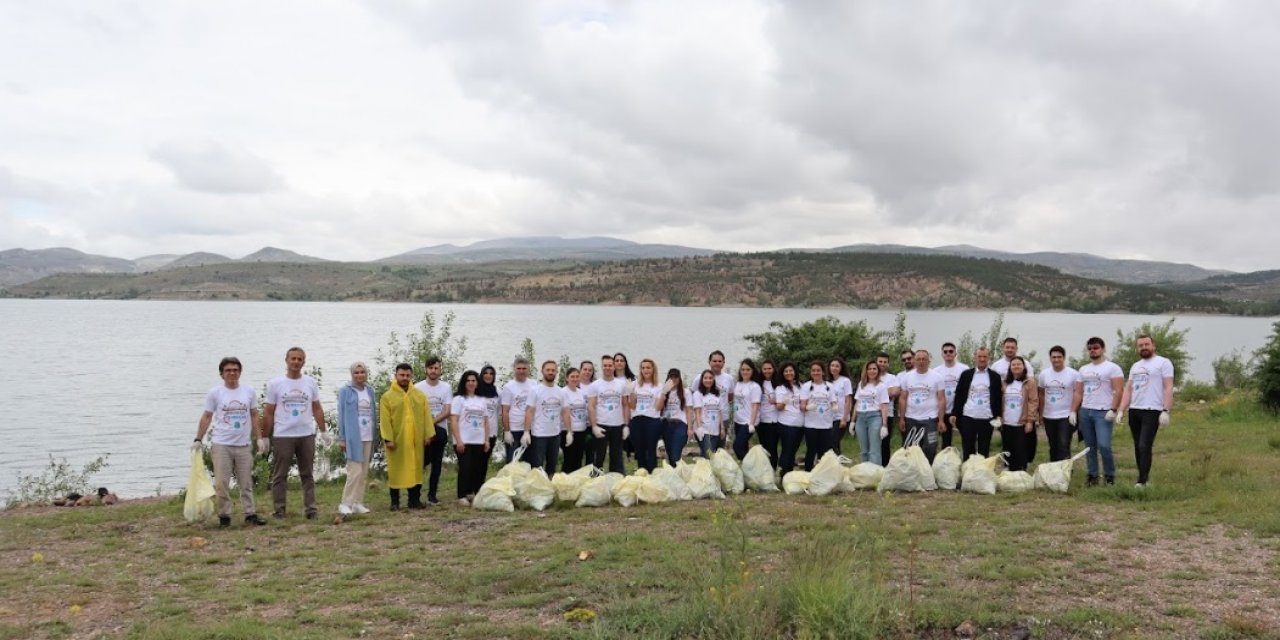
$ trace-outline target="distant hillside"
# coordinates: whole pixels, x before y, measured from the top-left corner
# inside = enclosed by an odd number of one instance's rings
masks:
[[[425,247],[379,260],[378,262],[388,264],[439,264],[480,263],[511,260],[580,260],[599,261],[713,255],[715,251],[675,245],[644,244],[608,237],[562,238],[554,235],[522,238],[508,238],[477,242],[466,246],[447,244]]]
[[[1168,288],[1184,293],[1222,298],[1226,300],[1241,302],[1280,303],[1280,269],[1239,274],[1221,275],[1195,281],[1168,285]]]
[[[272,247],[265,247],[238,260],[240,262],[275,262],[304,263],[325,262],[325,259],[304,255],[293,251]]]
[[[134,268],[131,260],[88,254],[71,248],[53,248],[37,250],[15,249],[0,251],[0,289],[14,285],[39,279],[52,274],[66,272],[87,273],[132,272]]]
[[[196,252],[180,256],[167,264],[159,268],[163,270],[202,266],[206,265],[228,263],[233,262],[233,259],[219,254],[204,252]]]
[[[938,255],[950,255],[1022,262],[1050,267],[1069,274],[1130,284],[1150,284],[1193,281],[1231,272],[1205,269],[1194,265],[1178,263],[1107,258],[1091,254],[1051,252],[1017,253],[993,250],[967,245],[954,245],[932,248],[901,245],[858,244],[838,247],[831,250],[838,252],[888,253]]]
[[[134,268],[135,272],[142,272],[153,271],[172,263],[175,260],[182,257],[176,254],[158,254],[141,257],[133,260]]]
[[[1077,277],[1040,266],[959,257],[821,253],[772,253],[607,262],[503,262],[478,265],[404,266],[344,263],[287,264],[281,263],[230,263],[131,275],[60,274],[11,289],[10,295],[26,297],[92,298],[357,300],[724,306],[900,308],[962,308],[1136,312],[1258,313],[1261,306],[1229,302],[1141,285],[1126,285]]]

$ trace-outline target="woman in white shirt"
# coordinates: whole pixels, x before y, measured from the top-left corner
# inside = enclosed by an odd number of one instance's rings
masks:
[[[658,403],[663,391],[657,382],[656,363],[651,359],[646,358],[641,360],[639,367],[639,376],[633,387],[630,396],[630,403],[632,408],[630,425],[632,446],[639,467],[651,472],[657,467],[656,446],[662,435],[661,410]]]
[[[1035,378],[1028,375],[1027,367],[1024,359],[1020,356],[1015,356],[1011,359],[1004,383],[1001,434],[1003,451],[1009,453],[1008,464],[1009,471],[1025,471],[1028,463],[1027,438],[1026,434],[1033,433],[1038,419],[1038,391]]]
[[[709,369],[703,371],[692,395],[694,413],[696,425],[695,430],[702,456],[707,458],[721,447],[721,427],[722,413],[721,398],[726,392],[718,387],[714,374]]]
[[[582,467],[586,450],[588,422],[587,397],[581,385],[581,373],[579,369],[569,368],[566,374],[566,385],[563,392],[565,406],[569,413],[572,441],[564,445],[564,457],[562,468],[563,473],[570,473]],[[568,441],[567,436],[564,441]]]
[[[765,359],[760,366],[761,375],[763,379],[759,418],[757,433],[759,443],[765,450],[773,469],[777,469],[779,437],[778,409],[775,403],[775,382],[779,374],[774,361]]]
[[[773,388],[775,405],[778,411],[779,435],[781,450],[778,468],[783,475],[794,469],[796,458],[803,436],[803,413],[800,407],[800,385],[797,365],[789,362],[781,366],[777,382]]]
[[[801,387],[800,402],[801,409],[804,413],[804,433],[806,449],[805,460],[805,471],[811,471],[816,460],[831,449],[832,440],[830,432],[836,422],[832,420],[836,405],[835,392],[831,384],[825,381],[823,362],[813,361],[810,366],[810,380]]]
[[[658,406],[662,416],[663,441],[668,460],[673,466],[680,461],[685,446],[692,435],[692,429],[688,426],[691,422],[692,404],[689,391],[684,385],[680,371],[672,367],[667,373],[666,381],[658,400]]]
[[[496,442],[497,435],[496,431],[501,411],[501,399],[496,383],[496,370],[492,365],[486,364],[481,368],[477,395],[485,399],[489,419],[492,430],[489,437],[490,450],[492,450]]]
[[[864,365],[853,399],[855,410],[854,430],[859,444],[861,462],[872,462],[883,466],[884,462],[881,458],[880,438],[887,434],[889,399],[887,384],[883,381],[879,366],[874,359]]]
[[[832,417],[832,448],[838,455],[842,453],[841,444],[851,421],[853,384],[847,374],[847,368],[844,360],[839,357],[834,357],[828,362],[827,379],[833,388],[835,405],[835,412]]]
[[[762,375],[751,359],[744,359],[740,364],[738,377],[733,388],[733,407],[734,433],[733,452],[739,460],[744,459],[750,443],[750,438],[755,432],[759,419],[759,410],[762,394]]]
[[[457,492],[459,503],[467,505],[484,483],[487,472],[491,438],[493,433],[488,399],[477,394],[481,386],[480,377],[474,370],[467,370],[460,378],[452,401],[449,422],[458,462]]]

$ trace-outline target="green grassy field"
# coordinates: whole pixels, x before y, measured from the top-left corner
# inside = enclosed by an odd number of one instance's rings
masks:
[[[20,509],[0,514],[0,638],[120,637],[143,638],[350,638],[354,637],[567,638],[949,638],[961,623],[971,622],[979,637],[1094,638],[1280,638],[1280,423],[1234,400],[1182,408],[1158,438],[1151,488],[1136,490],[1128,427],[1117,430],[1118,486],[1086,490],[1083,461],[1077,466],[1071,495],[874,494],[830,496],[745,495],[727,500],[597,509],[554,508],[546,512],[482,513],[447,503],[424,512],[389,513],[385,491],[370,491],[373,513],[339,524],[330,516],[309,522],[296,515],[259,530],[184,524],[178,500],[161,499],[88,509]],[[319,491],[323,510],[333,512],[341,486],[327,483]],[[451,469],[446,469],[442,499],[453,495]]]

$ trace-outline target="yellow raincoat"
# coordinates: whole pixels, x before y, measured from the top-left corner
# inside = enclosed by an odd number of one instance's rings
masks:
[[[435,436],[435,426],[427,398],[420,390],[411,385],[406,391],[394,383],[379,398],[380,435],[383,440],[395,442],[395,450],[387,449],[386,455],[389,489],[408,489],[423,483],[424,445]]]

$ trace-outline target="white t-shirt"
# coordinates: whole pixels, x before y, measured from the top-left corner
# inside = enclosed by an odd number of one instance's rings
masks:
[[[979,371],[975,370],[972,378],[966,403],[962,408],[962,415],[973,419],[988,420],[994,418],[993,409],[990,405],[991,397],[990,377],[988,373],[991,369]]]
[[[575,389],[577,390],[566,387],[562,389],[565,406],[569,409],[570,423],[571,430],[575,432],[584,432],[588,427],[589,416],[587,408],[586,395],[582,387]]]
[[[1116,405],[1116,399],[1112,385],[1112,381],[1116,379],[1123,379],[1124,375],[1120,367],[1107,359],[1099,364],[1090,363],[1081,367],[1079,372],[1083,388],[1082,408],[1106,411],[1114,409]]]
[[[528,392],[528,406],[533,408],[532,436],[541,437],[552,437],[558,435],[562,430],[562,411],[565,405],[563,391],[560,387],[537,384]]]
[[[615,377],[610,380],[599,379],[592,383],[586,390],[587,398],[596,398],[596,423],[603,426],[623,426],[624,420],[622,401],[624,392],[627,382],[625,378]]]
[[[888,389],[900,387],[898,376],[895,374],[886,372],[881,375],[882,380]],[[896,417],[897,405],[895,398],[890,398],[889,415],[891,417]]]
[[[367,386],[365,389],[358,391],[357,402],[358,423],[360,431],[360,438],[362,442],[371,442],[373,439],[373,413],[374,409],[372,399],[372,395],[370,390]]]
[[[659,418],[661,415],[657,407],[657,401],[661,394],[661,387],[657,385],[637,382],[634,386],[635,407],[632,416],[643,416],[653,418]]]
[[[478,396],[465,396],[459,395],[452,398],[450,411],[452,417],[456,417],[462,444],[478,445],[485,444],[486,440],[485,420],[490,417],[489,404],[491,399]]]
[[[784,425],[794,427],[802,427],[804,422],[804,415],[800,408],[800,398],[799,389],[794,390],[783,384],[774,389],[775,402],[784,403],[784,408],[778,411],[778,423]]]
[[[813,429],[831,429],[835,412],[834,406],[835,394],[830,384],[825,382],[816,385],[811,381],[806,383],[801,387],[799,396],[801,401],[807,401],[804,417],[803,427]]]
[[[1131,366],[1129,378],[1132,389],[1129,408],[1134,409],[1159,410],[1165,410],[1163,380],[1174,378],[1174,366],[1170,360],[1159,355],[1155,355],[1150,358],[1137,361]]]
[[[938,393],[944,389],[942,379],[931,371],[920,373],[915,370],[903,373],[899,377],[899,385],[906,397],[906,412],[905,417],[912,420],[938,420]]]
[[[318,400],[319,394],[318,384],[311,376],[303,375],[297,379],[292,379],[286,376],[277,377],[270,381],[267,388],[266,404],[274,405],[274,417],[273,435],[277,437],[307,437],[315,434],[316,425],[312,410],[312,403]]]
[[[736,424],[749,425],[752,419],[753,405],[758,405],[762,397],[762,390],[760,385],[752,381],[742,382],[735,382],[733,389],[734,397],[734,420]]]
[[[889,403],[888,387],[882,379],[875,383],[866,385],[859,384],[854,395],[855,413],[879,413],[881,405]]]
[[[444,414],[446,407],[451,408],[453,394],[449,386],[443,382],[437,381],[436,385],[431,385],[426,379],[413,385],[426,395],[434,421],[440,421],[440,417]]]
[[[990,369],[997,372],[1002,379],[1006,378],[1011,360],[1002,358],[990,364]],[[1034,368],[1031,363],[1024,358],[1027,377],[1035,377],[1035,373]]]
[[[508,428],[512,431],[523,431],[529,393],[537,384],[532,378],[526,378],[525,382],[519,382],[513,379],[507,382],[500,391],[499,397],[502,405],[505,408]]]
[[[1019,425],[1022,423],[1023,401],[1022,392],[1024,382],[1015,380],[1006,384],[1003,397],[1004,405],[1002,422],[1007,425]]]
[[[254,426],[251,420],[251,411],[256,407],[257,395],[250,385],[240,384],[237,388],[231,389],[223,385],[212,388],[207,395],[204,404],[204,411],[212,413],[212,433],[211,440],[213,444],[232,446],[244,446],[249,444],[254,432]]]
[[[841,376],[831,383],[835,399],[835,408],[833,417],[833,421],[841,420],[843,416],[845,398],[853,396],[853,384],[849,377]]]
[[[668,420],[687,423],[686,408],[692,408],[692,400],[688,389],[674,389],[668,393],[663,410],[662,417]],[[682,394],[685,401],[683,407],[679,399]]]
[[[722,412],[721,415],[723,421],[727,421],[730,416],[730,408],[729,395],[734,389],[735,380],[733,376],[723,371],[715,377],[716,384],[721,393],[720,395]]]
[[[767,424],[778,423],[778,411],[775,402],[775,395],[773,385],[771,381],[765,381],[762,386],[762,390],[759,413],[759,422]]]
[[[940,365],[931,370],[941,378],[944,388],[946,403],[946,412],[949,414],[954,412],[953,408],[955,395],[959,377],[969,367],[961,362],[957,361],[952,366]]]
[[[484,397],[485,405],[490,425],[491,436],[496,437],[498,433],[499,423],[499,417],[501,413],[501,402],[499,397]]]
[[[710,435],[719,435],[724,414],[722,398],[726,395],[723,391],[720,395],[703,394],[699,391],[695,391],[692,395],[693,407],[699,410],[699,426],[703,434]]]
[[[1041,409],[1043,418],[1050,419],[1064,419],[1069,417],[1072,408],[1075,386],[1076,382],[1080,381],[1080,375],[1076,370],[1070,367],[1064,367],[1062,371],[1057,371],[1052,368],[1043,370],[1038,377],[1038,382],[1044,393],[1044,405]]]

